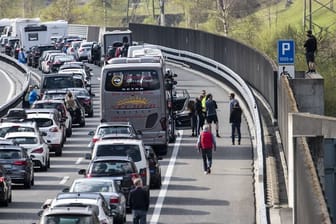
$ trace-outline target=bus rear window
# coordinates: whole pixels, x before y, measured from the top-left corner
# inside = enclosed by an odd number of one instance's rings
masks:
[[[105,91],[137,91],[156,90],[160,88],[160,82],[158,72],[154,70],[124,70],[122,71],[108,71],[106,75],[105,86]]]

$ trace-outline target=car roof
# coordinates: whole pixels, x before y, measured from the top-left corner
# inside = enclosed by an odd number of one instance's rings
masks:
[[[92,159],[91,163],[102,161],[122,161],[133,162],[132,158],[131,157],[123,156],[99,156],[101,157],[96,157]]]
[[[142,141],[141,139],[135,139],[131,138],[126,140],[124,139],[107,139],[99,141],[95,143],[95,146],[101,145],[116,144],[135,144],[139,145],[143,142]]]
[[[135,134],[131,133],[126,134],[122,133],[115,133],[113,134],[103,134],[105,135],[101,136],[101,140],[119,139],[133,139],[138,137]]]
[[[101,178],[78,178],[73,181],[73,183],[78,182],[104,182],[113,183],[113,184],[115,183],[114,179],[109,178],[105,177],[105,178],[103,177],[99,177]]]
[[[36,104],[51,103],[60,103],[64,104],[64,101],[59,99],[47,99],[45,100],[39,100],[34,102],[34,105],[36,102]]]
[[[58,193],[55,199],[57,200],[70,199],[84,199],[97,200],[104,197],[99,193],[93,192],[67,192],[65,193],[61,192],[63,193]]]
[[[74,207],[70,206],[72,207],[57,207],[49,208],[45,210],[44,211],[43,215],[46,216],[60,214],[73,214],[90,215],[95,214],[95,213],[89,206],[85,207]]]
[[[103,122],[98,125],[99,127],[102,126],[131,126],[133,125],[129,122]]]

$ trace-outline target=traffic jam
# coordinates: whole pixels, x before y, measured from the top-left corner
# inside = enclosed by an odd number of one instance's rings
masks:
[[[62,157],[65,144],[70,141],[74,129],[79,130],[87,125],[87,118],[100,117],[94,111],[93,97],[97,94],[104,95],[101,99],[101,120],[97,127],[87,133],[91,139],[88,143],[85,158],[88,162],[87,168],[78,170],[78,178],[52,198],[45,201],[38,212],[40,224],[54,223],[61,224],[66,223],[123,224],[135,205],[129,201],[131,192],[136,188],[134,180],[139,180],[146,197],[144,201],[149,201],[151,189],[160,189],[162,185],[160,161],[167,152],[167,147],[173,133],[169,133],[169,111],[167,101],[172,100],[170,96],[172,91],[166,91],[165,79],[166,71],[164,60],[161,51],[152,47],[138,46],[131,46],[132,41],[131,30],[105,33],[116,38],[110,38],[113,42],[104,42],[102,47],[96,42],[89,42],[78,36],[67,36],[65,31],[58,36],[49,36],[47,42],[30,46],[29,38],[24,38],[35,32],[42,37],[49,24],[38,21],[30,21],[37,24],[33,30],[22,29],[17,32],[21,38],[12,43],[10,36],[2,35],[0,42],[4,53],[20,60],[20,54],[24,54],[26,66],[39,72],[41,76],[40,83],[31,83],[22,101],[22,106],[11,108],[1,120],[0,127],[0,204],[6,208],[13,200],[13,194],[18,184],[27,190],[35,186],[35,173],[48,172],[55,158]],[[92,64],[102,66],[102,74],[106,75],[106,80],[112,77],[114,81],[113,86],[102,84],[97,92],[93,90],[92,77]],[[107,105],[103,100],[115,98],[116,104]],[[128,114],[126,119],[122,114],[127,110],[137,112]],[[29,24],[17,20],[17,27]],[[55,26],[64,26],[59,21],[51,24]],[[135,94],[139,94],[137,98],[130,98]],[[142,116],[137,111],[143,111]]]

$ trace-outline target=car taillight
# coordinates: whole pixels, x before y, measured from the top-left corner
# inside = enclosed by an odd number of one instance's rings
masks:
[[[58,60],[53,63],[55,64],[61,64],[61,62],[62,61]]]
[[[131,176],[132,181],[134,179],[139,178],[139,174],[136,173],[132,173]]]
[[[58,128],[57,127],[53,127],[48,130],[51,132],[58,132]]]
[[[101,139],[99,138],[95,138],[97,137],[93,138],[92,137],[92,142],[95,143],[99,141]]]
[[[161,126],[162,130],[167,130],[166,118],[164,117],[165,118],[161,118],[160,121]]]
[[[86,104],[90,104],[91,103],[90,99],[83,99],[82,102]]]
[[[140,176],[145,177],[146,177],[147,173],[145,168],[139,170],[141,171],[139,172]]]
[[[108,224],[107,220],[102,220],[101,219],[100,224]]]
[[[110,204],[118,204],[119,202],[119,198],[117,197],[110,197],[110,201],[109,199]]]
[[[0,177],[0,183],[5,182],[5,177]]]
[[[20,165],[25,166],[27,165],[27,161],[23,160],[19,160],[15,161],[11,164],[15,165],[19,165],[22,166]]]
[[[39,148],[38,148],[32,151],[32,153],[43,153],[43,148],[41,147]]]
[[[86,178],[91,178],[92,177],[91,174],[86,174]]]
[[[74,52],[74,48],[70,48],[72,49],[69,51]]]
[[[85,49],[81,48],[80,47],[79,52],[83,52],[84,50]]]

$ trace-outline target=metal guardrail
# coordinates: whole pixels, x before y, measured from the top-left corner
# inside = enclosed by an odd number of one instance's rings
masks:
[[[8,102],[0,106],[0,117],[3,117],[7,112],[10,108],[12,108],[16,107],[21,103],[25,93],[27,90],[32,78],[32,76],[35,76],[35,79],[40,79],[40,77],[36,74],[32,72],[29,72],[25,66],[21,64],[19,64],[17,60],[13,58],[3,54],[0,54],[0,60],[14,67],[24,74],[28,75],[27,76],[27,79],[25,84],[22,90],[17,94]]]
[[[191,52],[154,45],[163,51],[165,58],[187,64],[197,66],[202,69],[210,71],[233,85],[236,90],[242,95],[248,108],[249,115],[247,121],[249,125],[254,154],[254,176],[255,180],[254,182],[256,210],[256,223],[260,224],[264,224],[268,223],[266,208],[264,176],[264,165],[262,131],[261,119],[259,114],[259,110],[255,98],[251,89],[240,76],[224,65],[203,56]]]

